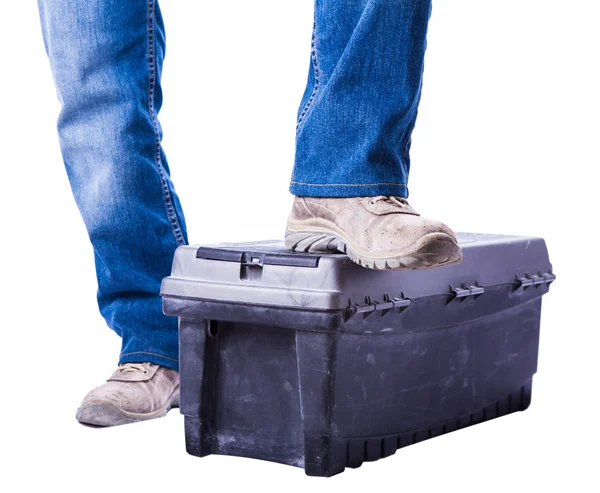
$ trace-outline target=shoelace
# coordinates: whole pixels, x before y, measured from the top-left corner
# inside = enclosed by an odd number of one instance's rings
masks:
[[[145,374],[149,373],[147,369],[143,364],[139,363],[124,363],[118,367],[117,371],[126,373],[129,372],[141,371]]]
[[[378,196],[371,199],[370,203],[373,205],[378,202],[385,202],[391,205],[395,205],[403,208],[407,206],[408,202],[406,198],[401,197],[391,196]]]

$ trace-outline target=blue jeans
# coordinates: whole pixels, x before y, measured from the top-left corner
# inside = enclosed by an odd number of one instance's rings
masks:
[[[187,242],[185,220],[161,144],[162,131],[157,116],[162,102],[161,73],[165,47],[165,31],[157,0],[38,0],[44,39],[62,109],[58,121],[60,146],[72,189],[94,249],[100,311],[109,325],[123,340],[119,363],[147,361],[171,368],[178,369],[177,319],[163,316],[159,291],[162,278],[169,274],[174,250]],[[308,82],[298,113],[296,156],[290,191],[299,196],[330,197],[390,195],[408,197],[409,149],[420,97],[427,28],[432,0],[315,0],[315,18]]]

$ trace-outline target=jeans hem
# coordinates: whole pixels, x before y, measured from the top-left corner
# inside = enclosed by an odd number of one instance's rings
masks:
[[[395,196],[408,198],[408,188],[406,184],[387,182],[368,184],[316,184],[294,181],[292,181],[289,189],[292,194],[297,196],[320,197],[367,197],[383,195]]]
[[[119,360],[119,364],[128,363],[136,363],[147,362],[155,364],[178,371],[179,369],[179,360],[157,353],[146,351],[136,351],[134,352],[121,353]]]

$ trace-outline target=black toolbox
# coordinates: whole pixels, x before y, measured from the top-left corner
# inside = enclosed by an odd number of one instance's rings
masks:
[[[544,240],[539,238],[459,233],[464,259],[461,264],[419,271],[374,271],[357,266],[344,255],[294,253],[285,249],[281,241],[218,245],[210,247],[182,246],[176,252],[171,276],[162,281],[163,312],[179,317],[180,341],[181,411],[185,416],[186,449],[192,455],[224,454],[262,459],[303,467],[308,475],[329,476],[394,453],[398,448],[529,407],[537,361],[542,297],[554,279]]]

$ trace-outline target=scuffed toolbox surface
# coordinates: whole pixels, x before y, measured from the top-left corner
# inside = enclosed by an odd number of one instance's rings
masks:
[[[311,475],[329,476],[368,461],[391,455],[400,447],[526,408],[530,403],[532,377],[537,367],[541,298],[554,278],[543,239],[491,235],[459,234],[465,257],[461,264],[422,271],[397,272],[373,271],[356,266],[344,255],[297,254],[287,251],[280,242],[181,247],[175,254],[172,275],[163,281],[164,312],[180,318],[181,411],[185,416],[187,450],[200,456],[216,453],[264,459],[302,467]]]

